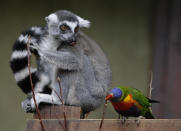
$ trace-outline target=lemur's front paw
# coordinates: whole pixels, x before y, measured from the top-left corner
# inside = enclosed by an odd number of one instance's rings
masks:
[[[26,113],[30,113],[35,112],[35,110],[34,105],[33,107],[31,100],[33,99],[31,98],[32,99],[28,98],[21,103],[22,105],[22,107]]]
[[[30,48],[38,51],[39,50],[39,46],[37,44],[31,43],[30,44]]]

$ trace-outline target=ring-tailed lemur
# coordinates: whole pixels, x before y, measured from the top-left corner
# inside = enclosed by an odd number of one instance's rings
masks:
[[[30,39],[30,53],[34,53],[36,57],[37,64],[37,68],[31,67],[31,71],[32,79],[35,89],[35,97],[38,105],[42,102],[46,103],[55,104],[61,104],[61,103],[56,94],[59,90],[57,79],[58,75],[61,79],[61,84],[63,95],[65,105],[70,105],[81,106],[84,114],[95,109],[103,103],[108,87],[110,86],[111,72],[108,60],[107,59],[103,52],[96,43],[83,33],[79,31],[79,28],[84,27],[89,28],[90,22],[68,11],[61,10],[51,14],[47,17],[45,19],[47,23],[47,27],[33,27],[23,32],[14,44],[10,64],[15,77],[16,82],[23,92],[27,94],[28,96],[26,100],[22,102],[23,109],[27,112],[31,112],[35,110],[35,105],[33,99],[32,100],[31,86],[29,78],[28,65],[28,60],[27,43]],[[31,35],[31,39],[27,38]]]

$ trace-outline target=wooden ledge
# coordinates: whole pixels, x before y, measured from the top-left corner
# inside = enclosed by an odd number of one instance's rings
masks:
[[[103,123],[102,130],[103,131],[181,131],[181,119],[144,119],[140,120],[140,122],[139,127],[135,122],[135,120],[127,120],[124,125],[123,123],[122,125],[121,120],[113,119],[105,119]],[[78,119],[76,120],[67,120],[67,123],[68,131],[98,131],[99,129],[100,119],[86,119],[82,120]],[[60,119],[61,120],[53,119],[44,119],[43,122],[46,131],[63,131],[63,130],[59,122],[65,123],[64,122],[64,120]],[[27,123],[27,131],[41,131],[39,120],[35,119],[33,120],[28,120]]]

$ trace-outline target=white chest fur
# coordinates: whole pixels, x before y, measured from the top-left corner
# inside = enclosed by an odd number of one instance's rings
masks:
[[[42,41],[40,45],[40,48],[44,50],[49,50],[53,51],[57,50],[57,49],[59,45],[58,41],[54,40],[56,39],[51,36],[46,36],[48,37],[45,37]]]

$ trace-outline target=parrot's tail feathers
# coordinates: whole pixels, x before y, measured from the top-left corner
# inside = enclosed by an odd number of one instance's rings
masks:
[[[151,98],[147,98],[150,104],[151,103],[160,103],[160,101],[149,99]]]
[[[150,111],[146,113],[145,116],[146,119],[155,119],[152,113]]]

